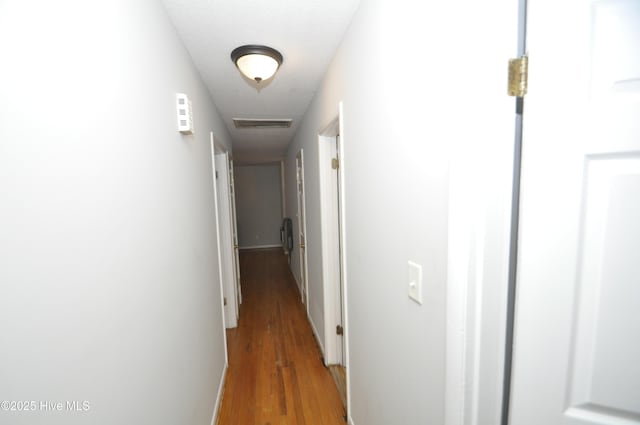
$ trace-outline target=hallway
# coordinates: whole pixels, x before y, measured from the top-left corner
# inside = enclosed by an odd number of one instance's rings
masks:
[[[0,0],[0,220],[0,425],[317,425],[583,425],[640,424],[640,338],[640,289],[640,0],[508,0],[441,2],[402,0],[139,0],[84,1]],[[274,75],[252,79],[240,71],[236,48],[248,52],[248,42],[279,52]],[[349,402],[346,423],[342,400],[322,359],[345,363]],[[294,249],[289,265],[282,254],[279,228],[289,217]],[[242,269],[243,304],[236,315],[237,269]],[[305,306],[294,282],[304,282]]]
[[[329,371],[323,365],[321,355],[294,282],[281,249],[242,251],[240,256],[243,300],[238,328],[227,330],[229,362],[222,402],[217,423],[221,425],[249,424],[344,425],[344,412],[340,398]]]

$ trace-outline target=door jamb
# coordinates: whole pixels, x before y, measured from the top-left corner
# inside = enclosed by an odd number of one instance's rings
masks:
[[[490,416],[494,424],[507,425],[508,390],[505,386],[510,379],[508,331],[513,325],[508,311],[513,305],[508,299],[512,290],[515,259],[513,247],[514,227],[514,205],[517,201],[515,173],[519,172],[519,164],[513,160],[519,153],[518,134],[522,111],[522,100],[512,101],[505,95],[502,105],[515,109],[513,117],[504,114],[506,120],[512,119],[514,132],[509,140],[513,144],[500,146],[501,159],[483,156],[492,148],[485,146],[473,154],[466,152],[466,158],[452,154],[449,166],[449,184],[447,268],[447,314],[445,410],[445,425],[476,424]],[[510,5],[513,19],[513,34],[518,36],[518,53],[521,53],[524,9],[527,0],[518,0],[517,4]],[[487,184],[486,177],[497,173],[504,185]],[[468,140],[462,140],[458,149],[476,150]],[[493,169],[489,174],[484,169],[490,158]],[[497,348],[489,347],[491,341]]]
[[[222,317],[222,332],[224,340],[225,354],[225,367],[228,366],[228,354],[226,334],[224,296],[222,266],[221,243],[220,225],[217,188],[215,162],[216,149],[215,145],[213,132],[210,132],[210,147],[211,163],[213,188],[214,206],[214,213],[216,233],[217,254],[218,268],[218,277],[220,292],[220,302]]]
[[[308,256],[307,252],[308,238],[306,224],[306,201],[305,203],[306,192],[304,162],[304,153],[301,148],[296,156],[296,192],[298,200],[297,204],[298,218],[298,241],[301,229],[305,238],[304,242],[305,246],[303,253],[299,245],[301,271],[300,270],[302,301],[305,305],[306,311],[308,316],[310,315],[309,302],[308,267]],[[302,184],[302,197],[300,197],[299,184]]]
[[[239,319],[239,305],[242,304],[242,295],[240,271],[239,252],[239,246],[237,226],[236,192],[234,169],[234,165],[232,157],[228,154],[228,180],[230,204],[230,219],[231,235],[233,248],[232,259],[234,270],[234,280],[237,310],[237,316]]]
[[[229,181],[229,156],[227,151],[223,148],[214,145],[215,151],[213,159],[214,161],[214,184],[216,177],[220,181],[222,190],[216,193],[216,198],[217,206],[216,211],[218,218],[219,228],[220,248],[221,284],[227,288],[227,305],[225,319],[225,326],[228,328],[236,328],[238,320],[238,298],[236,284],[236,273],[234,261],[234,249],[232,229],[231,205]]]
[[[504,364],[502,394],[501,425],[508,425],[509,421],[513,356],[513,346],[515,327],[516,292],[517,286],[517,265],[519,232],[520,202],[523,133],[524,98],[516,98],[516,125],[514,147],[514,158],[512,192],[512,208],[511,213],[508,282],[506,306],[506,318]],[[528,0],[518,0],[518,40],[517,51],[518,57],[526,54],[527,16]]]
[[[336,144],[336,138],[340,131],[340,117],[338,116],[318,134],[320,196],[322,273],[324,300],[324,345],[325,349],[324,356],[325,365],[336,364],[344,364],[344,338],[336,334],[335,329],[338,324],[344,328],[342,298],[340,281],[343,279],[341,267],[344,255],[340,238],[342,225],[340,216],[342,208],[338,198],[342,192],[341,181],[339,175],[335,184],[331,162],[335,154],[340,158],[339,151],[334,153],[330,144]],[[340,144],[336,145],[340,150]],[[337,218],[335,214],[337,210]]]
[[[346,196],[346,186],[345,171],[347,162],[345,153],[344,108],[343,103],[341,100],[338,105],[339,129],[340,140],[338,144],[340,163],[339,171],[340,189],[340,206],[339,219],[341,227],[340,238],[340,244],[342,251],[340,271],[342,282],[343,333],[343,355],[344,365],[347,371],[346,382],[347,414],[349,422],[353,423],[351,416],[352,409],[351,404],[351,381],[349,377],[350,366],[349,347],[349,332],[348,297],[347,250],[347,230],[346,213],[347,209]]]
[[[346,212],[347,208],[346,197],[345,171],[346,167],[345,150],[345,140],[343,102],[338,103],[338,116],[320,132],[318,138],[319,148],[320,190],[321,216],[322,266],[324,305],[325,365],[336,363],[337,336],[335,332],[336,315],[341,314],[342,318],[343,332],[342,363],[347,369],[346,389],[347,393],[347,412],[351,412],[351,384],[348,374],[350,369],[348,308],[347,239]],[[328,186],[330,180],[327,174],[327,166],[331,160],[331,152],[328,143],[334,140],[338,134],[340,138],[337,145],[339,162],[338,175],[339,187],[338,194],[339,198],[338,223],[332,223],[326,208],[327,200],[336,194]],[[343,305],[337,305],[338,296],[335,284],[330,281],[336,274],[335,268],[342,282],[340,295]],[[340,251],[339,256],[331,255],[331,250],[338,246]],[[334,240],[336,233],[340,235],[338,240]],[[339,232],[335,225],[339,225]]]

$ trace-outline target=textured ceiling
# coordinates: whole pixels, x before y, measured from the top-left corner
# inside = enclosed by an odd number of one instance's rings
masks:
[[[171,20],[198,68],[232,137],[234,158],[238,162],[263,162],[276,160],[282,157],[310,103],[358,5],[359,0],[163,0]],[[279,50],[285,58],[283,64],[274,78],[261,84],[262,88],[258,91],[255,83],[242,77],[230,59],[232,49],[244,44],[264,44]],[[292,127],[285,129],[235,129],[232,118],[293,118]]]

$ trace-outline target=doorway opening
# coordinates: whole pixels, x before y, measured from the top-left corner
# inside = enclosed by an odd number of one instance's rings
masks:
[[[342,398],[346,410],[348,405],[346,369],[347,365],[346,345],[346,306],[344,242],[344,196],[343,183],[344,179],[342,131],[341,126],[342,105],[340,103],[338,116],[318,135],[321,226],[324,304],[325,365],[330,369]]]
[[[304,164],[304,158],[303,151],[301,148],[296,157],[297,211],[298,232],[300,271],[300,283],[301,301],[306,306],[307,315],[309,315],[307,263],[306,236],[306,223],[305,200]]]
[[[239,247],[236,204],[236,195],[234,171],[234,162],[232,157],[228,156],[228,174],[229,192],[231,211],[231,227],[233,250],[232,254],[234,266],[234,281],[237,305],[242,304],[242,296],[240,272]]]
[[[241,299],[236,219],[232,161],[226,151],[215,145],[213,135],[211,135],[211,145],[216,213],[218,255],[219,267],[219,274],[222,290],[223,300],[224,322],[226,328],[233,328],[237,327],[239,316],[239,306]]]

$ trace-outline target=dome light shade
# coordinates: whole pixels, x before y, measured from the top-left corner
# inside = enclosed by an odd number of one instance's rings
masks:
[[[267,46],[255,45],[246,45],[234,49],[231,54],[231,58],[238,68],[246,77],[259,83],[272,77],[277,71],[283,61],[282,55],[276,50]]]

